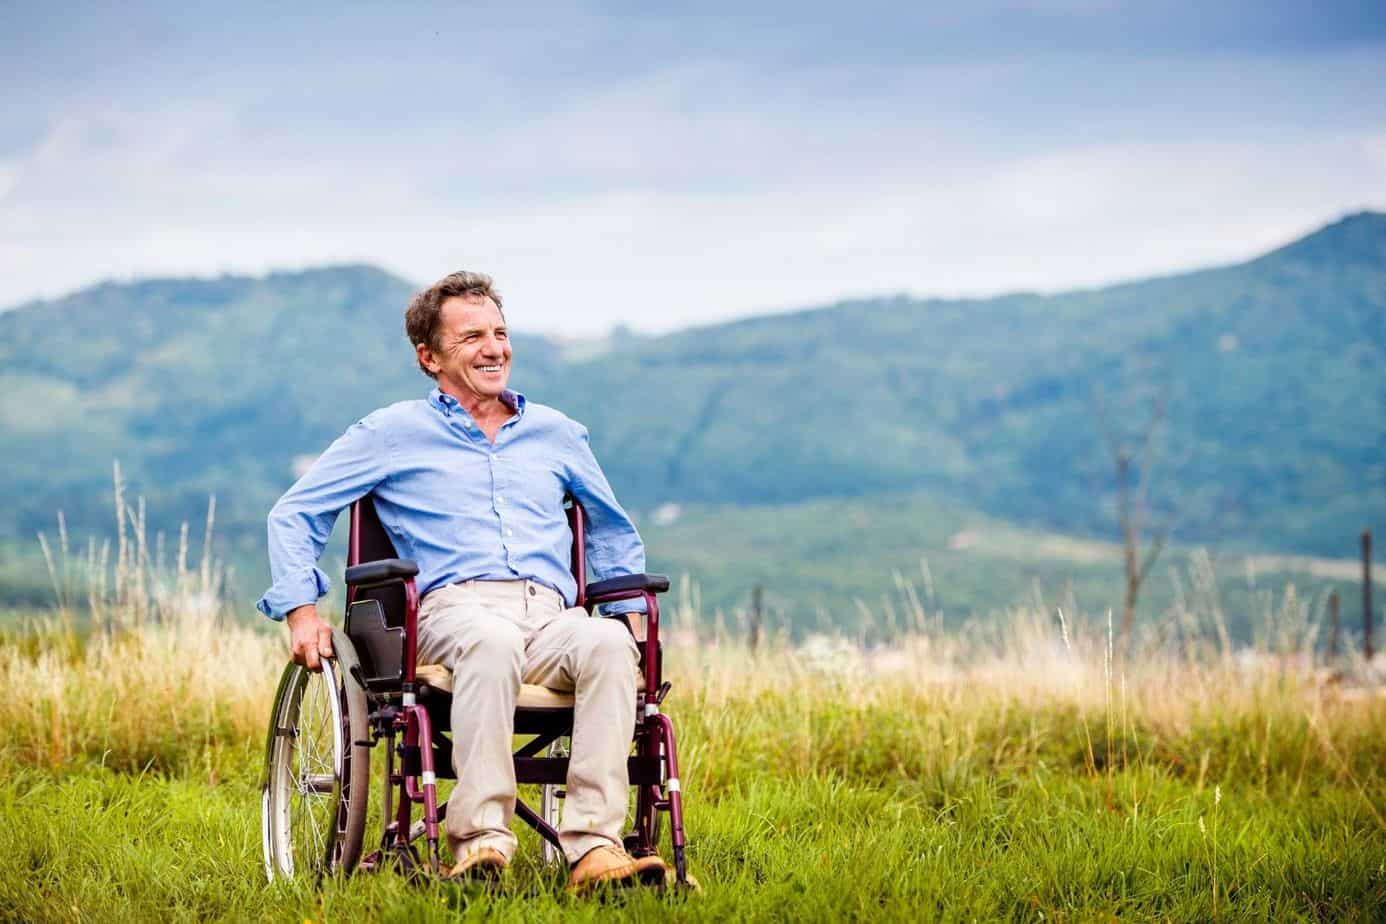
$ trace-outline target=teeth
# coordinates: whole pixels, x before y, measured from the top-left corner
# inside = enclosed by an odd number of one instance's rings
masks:
[[[501,370],[501,366],[497,365],[492,366],[483,366],[477,367],[480,371],[487,372],[497,372]]]

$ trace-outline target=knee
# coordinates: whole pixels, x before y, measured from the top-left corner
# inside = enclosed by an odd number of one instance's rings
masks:
[[[627,661],[633,666],[639,659],[639,650],[629,630],[622,620],[603,618],[591,620],[587,643],[588,654],[603,663],[616,663]]]
[[[457,659],[453,670],[481,676],[502,678],[519,677],[522,668],[524,653],[524,638],[519,628],[508,622],[498,620],[458,643]]]

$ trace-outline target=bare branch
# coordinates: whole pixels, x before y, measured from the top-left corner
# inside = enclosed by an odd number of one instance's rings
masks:
[[[1111,425],[1107,415],[1100,385],[1095,387],[1089,394],[1089,400],[1100,434],[1114,461],[1119,459],[1124,451],[1115,429]]]
[[[1136,581],[1138,586],[1143,583],[1150,570],[1156,562],[1162,552],[1168,538],[1168,533],[1163,531],[1152,538],[1138,572]]]

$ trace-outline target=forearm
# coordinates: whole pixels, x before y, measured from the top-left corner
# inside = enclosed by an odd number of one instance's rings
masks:
[[[316,603],[308,603],[296,607],[286,614],[285,621],[291,631],[299,627],[309,625],[321,621],[317,609]]]
[[[272,510],[267,522],[267,536],[272,584],[256,606],[269,618],[279,620],[298,607],[316,602],[330,588],[330,581],[317,564],[337,515],[337,511],[326,511],[315,516],[293,507],[289,494]]]
[[[617,500],[605,476],[592,453],[584,430],[579,427],[571,472],[570,489],[584,508],[587,521],[587,562],[596,581],[624,575],[642,573],[645,569],[645,552],[643,542],[633,522]],[[603,606],[603,611],[609,613],[645,611],[643,600],[629,600]]]
[[[340,511],[378,485],[388,470],[388,451],[369,417],[350,428],[330,446],[276,504],[267,519],[267,535],[272,584],[256,607],[271,619],[283,619],[291,610],[319,599],[330,588],[330,581],[317,564]]]

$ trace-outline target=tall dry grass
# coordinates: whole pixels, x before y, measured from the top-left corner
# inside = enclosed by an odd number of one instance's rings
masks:
[[[199,558],[193,562],[188,522],[182,523],[172,548],[163,531],[150,535],[144,498],[128,504],[118,462],[114,467],[115,542],[89,540],[83,554],[72,551],[63,514],[58,513],[56,544],[38,536],[54,591],[53,617],[24,624],[0,638],[0,684],[12,694],[0,699],[0,753],[18,764],[57,768],[75,761],[93,761],[123,770],[171,770],[196,762],[211,766],[222,749],[240,748],[260,733],[277,674],[282,668],[282,641],[232,619],[226,606],[224,569],[212,553],[216,498],[209,499]]]
[[[1066,772],[1104,785],[1110,805],[1141,816],[1140,773],[1154,772],[1189,780],[1197,790],[1228,783],[1295,794],[1325,783],[1354,786],[1382,828],[1379,766],[1386,763],[1386,703],[1367,687],[1345,688],[1341,673],[1314,663],[1312,608],[1287,588],[1271,605],[1262,644],[1238,652],[1227,638],[1208,563],[1197,559],[1175,610],[1145,635],[1136,657],[1115,658],[1110,614],[1080,614],[1041,605],[1021,607],[960,633],[943,633],[912,586],[902,590],[895,631],[868,645],[862,639],[822,634],[796,644],[781,630],[752,652],[740,633],[700,612],[696,587],[685,580],[667,604],[668,672],[676,687],[666,706],[679,722],[688,777],[706,799],[768,774],[824,775],[944,794],[980,775]],[[222,593],[221,569],[210,552],[215,507],[210,504],[199,562],[191,565],[186,523],[167,564],[162,540],[149,541],[143,504],[125,505],[117,476],[117,536],[114,555],[91,546],[83,558],[71,557],[61,520],[56,553],[47,541],[57,602],[53,618],[1,638],[0,760],[47,771],[94,763],[123,771],[219,776],[255,767],[274,686],[287,654],[283,629],[234,618]],[[77,628],[73,601],[85,599],[91,615],[87,630]]]

